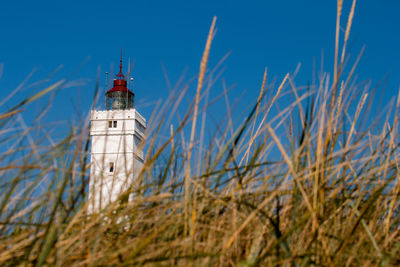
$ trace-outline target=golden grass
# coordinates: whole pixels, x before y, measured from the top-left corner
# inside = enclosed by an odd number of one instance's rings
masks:
[[[354,1],[349,15],[340,64],[335,61],[334,79],[331,83],[327,74],[321,75],[317,85],[305,89],[296,86],[291,75],[287,74],[276,88],[268,84],[265,70],[259,95],[244,118],[226,118],[214,128],[204,129],[207,108],[214,100],[208,102],[207,92],[202,93],[203,84],[211,83],[212,73],[206,70],[215,24],[215,17],[210,29],[201,63],[195,98],[187,112],[181,118],[178,112],[190,84],[174,91],[153,116],[148,131],[147,154],[143,168],[134,184],[115,201],[96,214],[87,215],[88,152],[89,146],[87,122],[83,121],[71,128],[70,134],[58,142],[49,139],[39,140],[32,137],[43,128],[39,125],[26,126],[20,119],[26,104],[63,85],[62,81],[43,90],[0,115],[0,130],[3,134],[0,144],[6,149],[1,149],[0,246],[0,262],[2,266],[114,266],[273,266],[277,265],[296,266],[359,266],[370,265],[395,266],[400,263],[400,179],[400,160],[398,156],[400,91],[393,112],[393,118],[380,123],[371,123],[383,119],[365,114],[368,93],[355,85],[353,76],[359,57],[347,76],[343,77],[343,60],[355,6]],[[338,19],[335,56],[339,56],[339,28],[342,3],[338,1]],[[279,101],[292,93],[295,101],[284,106]],[[171,109],[180,122],[173,128],[170,115]],[[136,196],[133,202],[126,201],[126,197],[133,192]],[[203,115],[200,130],[196,126],[199,115]],[[204,130],[210,131],[211,136],[203,141]],[[360,127],[365,120],[371,121],[367,127]],[[271,92],[271,98],[266,97],[266,91]],[[227,102],[225,87],[223,96]]]

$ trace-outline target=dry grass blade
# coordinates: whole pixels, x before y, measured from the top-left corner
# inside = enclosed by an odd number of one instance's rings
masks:
[[[340,64],[340,69],[342,68],[344,61],[345,54],[348,40],[350,33],[352,23],[354,16],[355,8],[356,4],[356,0],[353,0],[347,23],[345,34],[344,43],[342,51],[341,59]]]
[[[309,199],[297,174],[289,157],[279,139],[272,128],[268,125],[267,124],[267,128],[269,132],[274,140],[286,163],[289,169],[292,174],[294,179],[298,186],[304,199],[306,205],[310,213],[314,213],[314,211],[311,205],[311,203]]]
[[[194,139],[196,127],[198,111],[198,107],[200,99],[200,93],[203,86],[204,79],[207,68],[207,64],[210,51],[211,47],[212,40],[214,35],[214,30],[216,21],[216,17],[214,17],[210,28],[206,43],[205,48],[202,59],[200,65],[200,69],[198,81],[195,98],[195,103],[194,107],[192,125],[190,137],[189,146],[187,153],[187,161],[185,179],[185,217],[188,221],[189,216],[188,212],[189,212],[190,191],[191,175],[191,167],[190,169],[191,156],[194,143]],[[187,225],[185,229],[190,229]],[[193,236],[194,232],[191,232],[191,236]]]
[[[337,66],[338,62],[339,46],[339,42],[340,24],[340,19],[342,11],[343,1],[344,0],[337,0],[337,8],[336,27],[335,46],[334,68],[334,83],[333,81],[334,87],[337,83],[338,79],[338,73]]]

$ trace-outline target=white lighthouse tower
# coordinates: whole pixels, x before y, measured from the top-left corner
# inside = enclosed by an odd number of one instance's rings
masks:
[[[111,202],[116,200],[120,194],[132,185],[143,165],[143,152],[140,144],[144,138],[144,133],[146,126],[146,121],[134,107],[134,93],[127,86],[127,81],[122,72],[122,57],[121,55],[120,66],[120,70],[113,81],[113,87],[105,93],[106,101],[106,110],[92,110],[90,116],[91,156],[91,160],[89,190],[89,205],[88,209],[89,213],[95,212],[104,208]]]

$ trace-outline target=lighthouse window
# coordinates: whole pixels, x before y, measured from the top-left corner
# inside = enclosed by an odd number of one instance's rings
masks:
[[[112,173],[114,172],[114,162],[110,162],[109,165],[109,172]]]
[[[108,127],[111,128],[117,128],[117,121],[108,121]]]

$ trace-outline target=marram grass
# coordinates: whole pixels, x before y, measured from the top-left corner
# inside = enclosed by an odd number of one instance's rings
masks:
[[[228,116],[209,138],[205,138],[209,86],[212,74],[207,71],[207,62],[214,30],[214,19],[201,65],[195,99],[184,115],[178,118],[179,124],[171,126],[169,114],[180,107],[187,87],[173,92],[151,119],[145,146],[147,151],[144,167],[135,183],[116,201],[97,214],[87,215],[88,158],[89,142],[87,121],[79,122],[62,141],[38,140],[32,137],[41,125],[24,126],[21,120],[25,105],[46,93],[61,86],[63,82],[56,83],[0,115],[1,148],[0,243],[0,266],[111,266],[116,265],[139,266],[364,266],[372,265],[393,266],[400,264],[399,137],[399,95],[392,109],[388,108],[392,115],[382,123],[382,117],[367,115],[370,98],[367,90],[354,82],[354,67],[347,75],[343,75],[344,55],[335,65],[333,82],[328,73],[321,73],[316,82],[304,88],[295,86],[293,75],[289,74],[275,86],[267,86],[267,71],[264,76],[259,96],[250,108],[247,115],[235,125],[238,120]],[[284,106],[278,101],[290,96],[294,101]],[[350,15],[345,38],[346,44],[353,15]],[[127,196],[133,192],[135,196],[134,201],[126,202]]]

